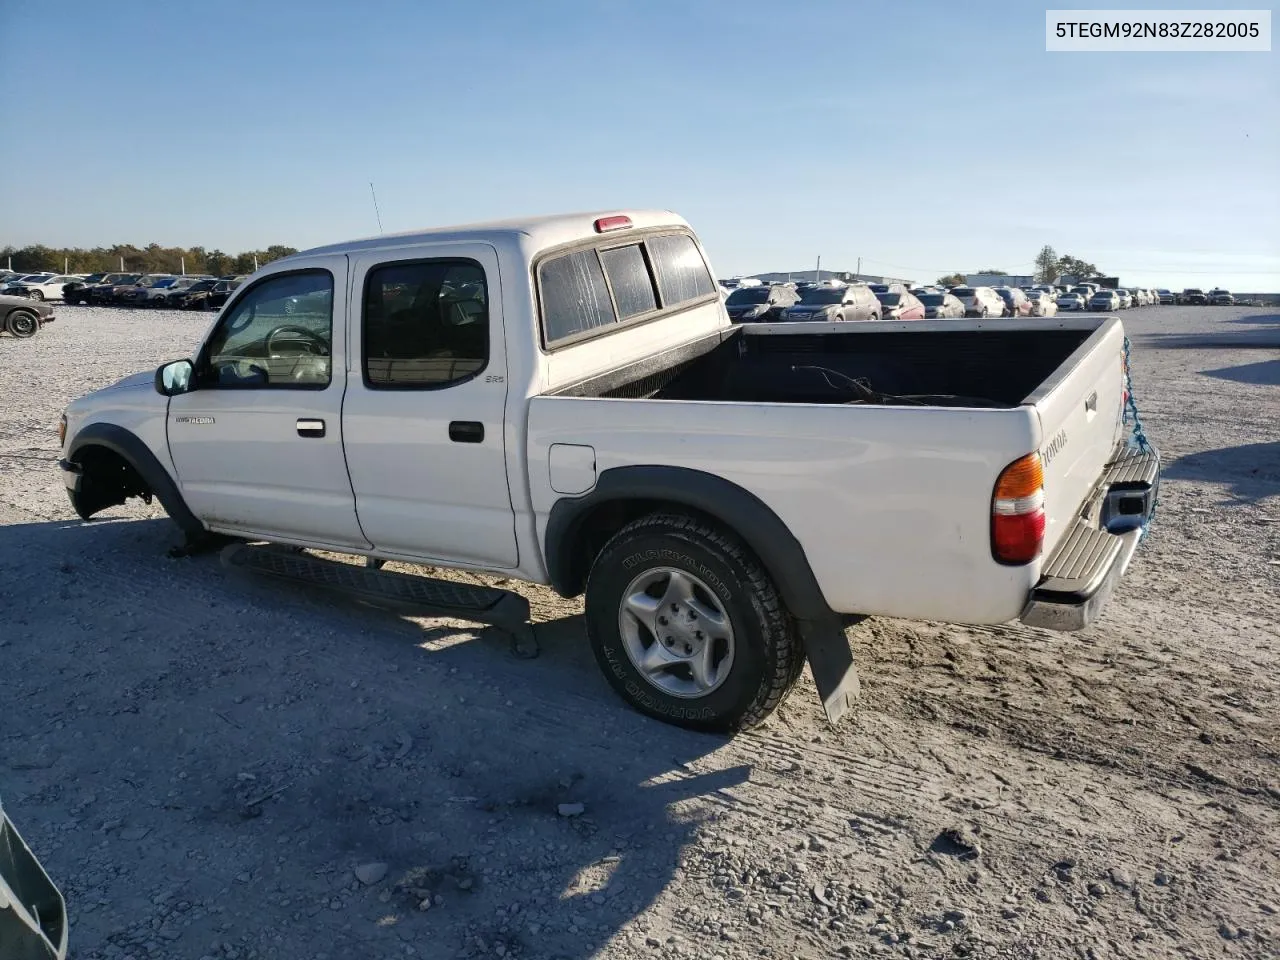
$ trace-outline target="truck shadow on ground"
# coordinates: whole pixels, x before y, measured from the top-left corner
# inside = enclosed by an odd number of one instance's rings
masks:
[[[225,955],[225,945],[263,957],[432,956],[583,958],[599,954],[614,936],[663,941],[677,931],[628,927],[663,893],[703,820],[725,805],[716,792],[750,777],[746,765],[714,770],[718,737],[690,733],[631,713],[608,689],[585,646],[580,618],[570,616],[538,628],[545,653],[534,661],[515,660],[500,632],[428,625],[284,588],[251,585],[224,573],[216,556],[172,560],[164,552],[177,539],[168,520],[65,521],[0,527],[0,572],[7,586],[0,701],[10,705],[0,748],[8,804],[22,819],[30,840],[66,895],[77,957],[154,953],[173,958]],[[180,897],[186,919],[160,921],[159,906]],[[85,902],[82,891],[101,889],[110,876],[108,897]]]
[[[1228,482],[1233,500],[1257,503],[1280,493],[1280,441],[1230,447],[1185,455],[1162,469],[1162,477],[1214,483]]]
[[[1202,375],[1240,383],[1267,386],[1280,386],[1280,359],[1271,359],[1254,363],[1238,365],[1214,370],[1201,371]]]
[[[1190,334],[1172,333],[1141,333],[1132,335],[1133,343],[1142,348],[1169,349],[1265,349],[1280,348],[1280,330],[1259,329],[1255,330],[1224,330]]]

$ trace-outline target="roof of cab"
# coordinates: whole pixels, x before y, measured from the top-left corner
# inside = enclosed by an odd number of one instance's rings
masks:
[[[663,210],[608,210],[493,221],[432,228],[370,237],[308,249],[283,259],[287,260],[326,254],[343,254],[387,248],[396,248],[442,240],[492,241],[528,237],[535,249],[546,249],[595,235],[595,221],[603,217],[626,216],[630,218],[635,229],[669,226],[688,227],[687,221],[674,212]]]

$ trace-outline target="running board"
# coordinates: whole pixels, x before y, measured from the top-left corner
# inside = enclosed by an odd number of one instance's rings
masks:
[[[277,546],[236,543],[221,550],[221,562],[226,568],[240,573],[265,575],[305,586],[318,587],[354,600],[410,616],[452,618],[493,625],[510,634],[513,639],[512,650],[519,658],[537,657],[538,648],[530,619],[530,607],[527,599],[513,592],[494,588],[386,571],[374,566],[360,566],[320,558],[297,550]]]

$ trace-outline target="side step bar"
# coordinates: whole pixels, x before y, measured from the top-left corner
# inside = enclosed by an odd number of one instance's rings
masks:
[[[530,620],[530,607],[527,599],[513,592],[494,588],[386,571],[374,566],[359,566],[321,558],[280,546],[236,543],[221,550],[221,563],[231,571],[248,574],[262,574],[301,585],[321,588],[351,599],[411,616],[452,618],[493,625],[510,634],[513,639],[512,651],[525,659],[537,656],[538,647]]]

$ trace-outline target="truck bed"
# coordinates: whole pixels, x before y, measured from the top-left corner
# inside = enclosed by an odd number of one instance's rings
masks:
[[[559,391],[557,395],[595,398],[814,404],[844,403],[1005,408],[1021,405],[1092,334],[1092,329],[1050,326],[1048,320],[1040,327],[1020,325],[1002,329],[956,329],[956,322],[895,324],[898,329],[882,329],[888,324],[850,325],[803,324],[806,330],[796,330],[797,324],[744,326],[608,372]]]
[[[841,613],[875,614],[974,623],[999,623],[1019,616],[1048,556],[1068,533],[1113,456],[1122,430],[1123,328],[1115,317],[1034,320],[742,325],[530,399],[527,468],[538,536],[544,535],[547,512],[562,495],[589,490],[597,477],[614,468],[653,463],[711,472],[756,495],[800,541],[830,608]],[[1018,566],[999,564],[990,553],[992,492],[1001,469],[1033,450],[1044,459],[1046,524],[1042,559]]]

